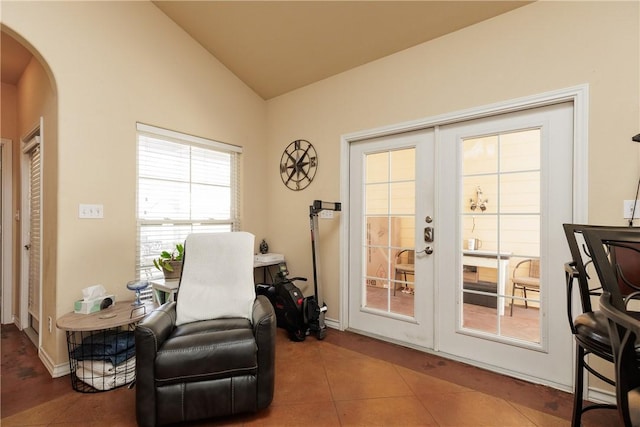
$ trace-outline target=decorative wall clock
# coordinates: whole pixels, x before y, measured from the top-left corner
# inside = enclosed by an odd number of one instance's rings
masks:
[[[282,155],[280,163],[280,172],[283,183],[291,190],[298,191],[307,187],[314,179],[316,172],[318,163],[317,154],[312,144],[308,141],[302,139],[294,141],[287,146]]]

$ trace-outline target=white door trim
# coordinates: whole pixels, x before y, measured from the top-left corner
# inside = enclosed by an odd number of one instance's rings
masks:
[[[345,330],[348,324],[349,308],[348,302],[349,292],[348,282],[349,278],[348,258],[349,230],[349,145],[356,141],[432,127],[436,128],[436,151],[438,146],[438,126],[538,107],[572,101],[574,113],[573,146],[573,221],[577,223],[588,223],[588,114],[589,88],[588,84],[576,86],[459,111],[397,124],[345,134],[341,138],[341,189],[340,194],[343,207],[342,213],[340,253],[341,253],[340,272],[341,294],[340,309],[340,329]]]
[[[13,218],[12,194],[13,190],[12,177],[12,140],[8,139],[2,138],[0,144],[2,151],[2,181],[3,185],[2,196],[2,216],[1,220],[2,234],[2,276],[0,279],[1,283],[2,301],[2,315],[1,324],[13,323],[13,251],[12,245],[13,237],[12,217]]]
[[[16,324],[20,330],[24,330],[28,328],[29,324],[29,312],[28,308],[29,290],[29,255],[24,246],[29,243],[30,216],[29,201],[27,197],[30,183],[30,165],[29,152],[36,143],[33,141],[35,137],[39,137],[40,152],[41,188],[43,187],[42,172],[44,156],[43,131],[43,124],[44,120],[41,116],[39,120],[21,139],[22,143],[21,170],[21,199],[20,232],[21,268],[21,275],[19,295],[20,316]],[[40,265],[39,314],[39,330],[37,331],[37,346],[40,350],[42,343],[42,264],[42,250],[39,261]],[[41,202],[40,229],[42,230],[43,221],[42,208]],[[33,340],[34,337],[29,336]]]

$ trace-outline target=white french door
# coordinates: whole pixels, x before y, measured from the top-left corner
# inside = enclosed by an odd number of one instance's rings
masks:
[[[475,113],[442,123],[427,123],[418,131],[415,123],[378,134],[374,132],[348,138],[348,226],[347,327],[352,330],[436,352],[486,368],[565,389],[572,388],[572,340],[567,323],[563,264],[569,257],[561,225],[583,215],[572,211],[583,191],[573,195],[584,166],[576,163],[574,151],[574,102],[583,96],[580,90],[576,96],[551,94],[557,102],[528,108],[522,103],[510,113],[501,105],[494,114]],[[530,276],[526,291],[513,285],[513,275]]]
[[[349,328],[420,347],[432,348],[433,344],[433,257],[427,253],[433,250],[434,242],[425,243],[425,234],[433,230],[433,196],[434,140],[432,129],[358,141],[350,145],[350,205]]]
[[[567,323],[563,265],[568,258],[567,247],[562,230],[562,223],[573,221],[573,103],[559,104],[442,126],[439,133],[439,163],[446,166],[439,170],[440,187],[438,213],[439,231],[448,238],[440,238],[437,265],[439,273],[437,300],[438,332],[438,350],[499,370],[566,388],[572,384],[572,340]],[[528,285],[528,292],[513,285],[519,280]]]

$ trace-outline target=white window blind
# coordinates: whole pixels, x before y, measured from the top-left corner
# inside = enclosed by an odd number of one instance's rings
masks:
[[[239,205],[239,171],[241,148],[235,146],[138,123],[137,149],[137,229],[138,234],[137,257],[137,272],[140,279],[162,278],[162,273],[153,266],[153,260],[164,250],[171,252],[177,243],[183,243],[188,234],[195,232],[212,232],[235,231],[240,230]]]

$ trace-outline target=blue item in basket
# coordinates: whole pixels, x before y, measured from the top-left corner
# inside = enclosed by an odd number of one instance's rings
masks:
[[[77,360],[103,360],[111,362],[113,365],[117,365],[135,355],[135,340],[133,331],[106,331],[89,336],[83,339],[81,345],[74,349],[70,356]]]

